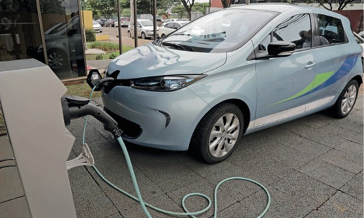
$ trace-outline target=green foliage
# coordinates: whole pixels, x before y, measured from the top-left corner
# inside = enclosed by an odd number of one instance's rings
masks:
[[[205,8],[209,7],[209,3],[195,3],[192,9],[192,11],[199,11],[203,13],[204,15],[205,13]]]
[[[86,41],[88,42],[92,42],[96,41],[95,31],[92,29],[86,29],[85,31],[86,37]]]
[[[95,42],[88,45],[89,48],[95,48],[100,49],[104,51],[115,51],[119,49],[119,45],[115,43],[105,42]]]
[[[85,2],[84,6],[86,10],[91,10],[93,13],[94,18],[103,16],[107,18],[112,18],[116,15],[117,9],[116,11],[117,5],[116,0],[87,0],[89,1]]]
[[[151,0],[138,0],[137,3],[137,13],[140,14],[151,14],[151,10],[152,2]],[[179,0],[157,0],[157,10],[165,11],[172,7],[172,6],[177,4],[181,1]],[[130,8],[130,0],[121,0],[120,5],[121,8]]]
[[[101,55],[97,55],[96,57],[96,60],[103,60],[103,55],[99,54]]]
[[[121,12],[121,17],[130,17],[131,13],[130,9],[128,8],[123,8]]]
[[[185,7],[182,5],[177,5],[179,6],[174,6],[172,9],[172,13],[177,13],[179,18],[181,18],[187,14],[186,11]]]
[[[118,56],[114,53],[111,53],[109,57],[109,59],[114,59]]]

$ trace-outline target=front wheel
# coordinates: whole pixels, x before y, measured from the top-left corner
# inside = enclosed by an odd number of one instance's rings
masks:
[[[141,33],[141,38],[144,39],[146,39],[146,36],[144,32]]]
[[[351,80],[346,86],[338,98],[334,106],[329,109],[334,117],[340,118],[344,118],[345,117],[350,113],[354,106],[355,105],[358,93],[358,88],[359,86],[357,81],[355,80]]]
[[[190,150],[205,162],[210,163],[218,163],[228,158],[235,149],[241,137],[243,130],[243,115],[240,109],[236,105],[229,103],[222,103],[211,110],[207,113],[197,126],[192,138],[190,146]]]

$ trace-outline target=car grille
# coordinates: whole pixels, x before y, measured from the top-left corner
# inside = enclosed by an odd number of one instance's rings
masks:
[[[105,112],[106,112],[118,123],[118,127],[124,132],[122,136],[125,138],[131,139],[135,139],[139,137],[142,133],[142,128],[137,124],[124,118],[117,115],[112,112],[106,108],[104,108]]]

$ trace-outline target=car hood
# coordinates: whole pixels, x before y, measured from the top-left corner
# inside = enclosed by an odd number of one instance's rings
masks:
[[[109,75],[119,69],[120,72],[117,77],[117,79],[129,79],[145,77],[170,75],[193,74],[198,74],[205,73],[221,66],[226,62],[226,53],[208,53],[194,52],[172,49],[155,45],[151,43],[139,47],[119,56],[110,63],[107,70]]]

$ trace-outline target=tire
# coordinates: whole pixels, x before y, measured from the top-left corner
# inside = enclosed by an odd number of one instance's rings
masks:
[[[146,36],[144,32],[141,33],[141,38],[144,39],[146,39]]]
[[[165,36],[165,34],[163,34],[162,33],[161,38],[164,38]]]
[[[62,50],[56,49],[54,49],[47,52],[49,64],[48,64],[52,70],[61,70],[65,68],[68,63],[68,60],[65,54]]]
[[[351,111],[355,105],[357,99],[358,93],[358,88],[359,86],[357,81],[355,80],[351,80],[345,87],[340,95],[337,100],[334,106],[332,106],[329,110],[329,111],[333,117],[340,118],[340,119],[346,117]]]
[[[131,37],[132,39],[132,36],[131,31],[128,31],[130,39]]]
[[[242,112],[237,106],[231,103],[223,103],[218,105],[209,111],[202,119],[196,128],[191,140],[190,149],[191,152],[203,161],[211,164],[220,162],[229,157],[236,148],[240,140],[244,126],[244,121]],[[228,131],[225,130],[227,126]]]

